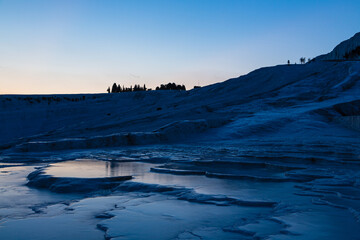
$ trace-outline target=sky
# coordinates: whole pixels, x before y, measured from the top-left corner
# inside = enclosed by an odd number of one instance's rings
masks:
[[[340,42],[351,37],[360,30],[360,1],[354,0],[170,0],[0,0],[0,94],[48,94],[71,93],[102,93],[115,82],[125,86],[140,84],[152,88],[164,83],[173,82],[186,85],[187,89],[191,89],[194,85],[204,86],[242,75],[261,67],[284,64],[289,60],[298,63],[300,57],[312,58],[318,55],[329,52]]]

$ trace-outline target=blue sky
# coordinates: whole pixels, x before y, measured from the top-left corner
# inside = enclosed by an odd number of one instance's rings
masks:
[[[352,36],[359,31],[360,13],[360,1],[332,0],[295,0],[170,0],[166,1],[138,0],[68,0],[38,0],[0,0],[0,93],[89,93],[104,92],[114,81],[123,85],[145,84],[149,87],[154,87],[162,83],[175,82],[191,88],[195,85],[207,85],[241,75],[260,67],[283,64],[289,59],[293,62],[302,57],[312,57],[331,51],[339,42]]]

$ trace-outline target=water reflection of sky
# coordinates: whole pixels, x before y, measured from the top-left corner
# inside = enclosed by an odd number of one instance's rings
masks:
[[[170,186],[190,188],[195,190],[196,192],[206,194],[221,194],[235,197],[263,199],[263,196],[275,194],[280,189],[278,183],[271,183],[242,181],[225,179],[209,178],[204,176],[192,175],[176,175],[151,172],[150,167],[155,167],[159,164],[154,164],[139,162],[127,162],[105,161],[86,159],[80,159],[82,160],[69,161],[51,164],[49,168],[48,167],[45,173],[57,177],[97,178],[121,176],[133,176],[132,182],[136,182],[150,184],[156,184]],[[283,187],[289,184],[282,184]]]
[[[51,164],[51,166],[46,169],[46,174],[52,175],[56,177],[65,177],[88,178],[99,178],[121,176],[138,176],[150,171],[150,169],[153,165],[152,164],[133,162],[127,162],[103,161],[87,159],[80,159],[82,160],[69,161]]]

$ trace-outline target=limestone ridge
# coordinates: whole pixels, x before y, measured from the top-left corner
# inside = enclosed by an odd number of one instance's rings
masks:
[[[342,42],[335,47],[331,52],[327,54],[321,55],[315,58],[315,60],[326,61],[359,61],[360,59],[360,32],[359,32],[349,39]]]

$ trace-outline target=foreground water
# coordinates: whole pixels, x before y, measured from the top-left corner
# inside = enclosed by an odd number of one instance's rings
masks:
[[[341,239],[358,239],[360,201],[360,191],[358,183],[359,166],[356,158],[347,151],[338,151],[331,153],[331,149],[321,146],[288,146],[280,148],[264,143],[262,147],[249,145],[244,147],[230,145],[216,146],[204,145],[198,146],[176,145],[168,146],[132,147],[112,149],[32,154],[13,154],[4,158],[0,166],[0,239],[6,239]]]

